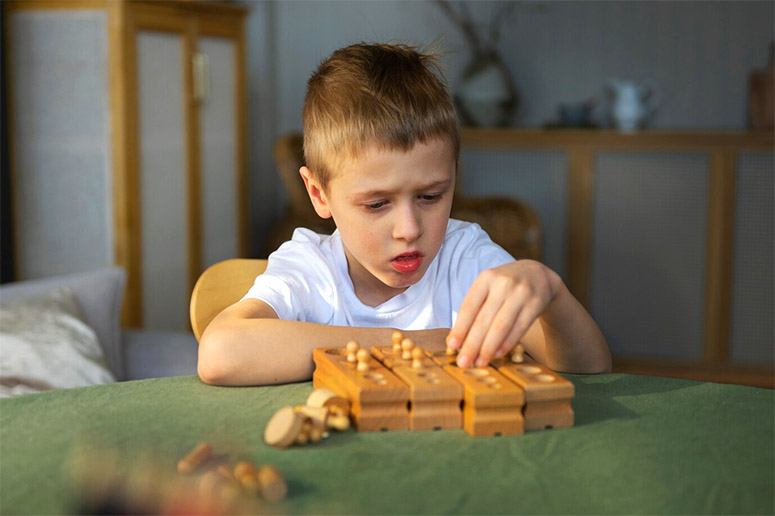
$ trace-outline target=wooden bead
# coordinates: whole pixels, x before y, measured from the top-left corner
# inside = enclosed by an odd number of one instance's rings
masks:
[[[327,389],[315,389],[310,395],[306,401],[306,405],[313,408],[324,407],[333,412],[337,411],[345,414],[349,414],[349,402],[346,398],[342,397]]]
[[[327,421],[328,428],[333,428],[339,431],[343,431],[347,430],[350,426],[350,421],[348,417],[344,416],[330,416]]]
[[[346,344],[345,349],[347,353],[347,361],[353,363],[356,361],[356,354],[360,347],[356,341],[350,341]]]
[[[281,473],[274,466],[268,465],[263,465],[258,470],[256,475],[259,487],[259,492],[262,498],[270,502],[275,503],[284,500],[287,494],[287,484]]]
[[[403,338],[403,334],[398,331],[392,332],[392,349],[394,354],[397,354],[401,352],[401,342]]]
[[[524,363],[524,348],[522,344],[517,344],[512,353],[511,357],[511,361],[515,363]]]
[[[414,347],[414,342],[408,338],[404,338],[401,344],[402,351],[402,359],[407,360],[411,360],[411,352]]]
[[[250,461],[241,461],[234,467],[234,476],[241,485],[243,489],[251,493],[257,493],[259,488],[257,479],[256,478],[256,468]]]
[[[212,457],[212,447],[209,443],[201,442],[177,463],[177,471],[181,474],[190,474],[201,464]]]
[[[417,347],[411,351],[412,357],[412,368],[417,369],[421,369],[423,366],[424,351],[421,348]]]
[[[356,358],[358,363],[357,367],[357,371],[362,372],[366,372],[369,370],[369,366],[368,362],[369,358],[369,353],[366,349],[361,349],[356,353]]]

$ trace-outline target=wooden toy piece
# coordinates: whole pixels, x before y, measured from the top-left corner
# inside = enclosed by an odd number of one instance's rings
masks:
[[[455,365],[457,358],[457,351],[446,349],[448,350],[442,351],[426,351],[426,354],[433,362],[442,367],[448,365]]]
[[[402,340],[401,345],[402,353],[401,358],[404,360],[411,360],[412,357],[411,352],[414,347],[414,343],[410,338],[406,338]]]
[[[423,358],[425,357],[425,353],[423,349],[417,347],[412,350],[412,368],[417,369],[423,369]]]
[[[302,428],[303,421],[303,417],[294,411],[293,407],[289,406],[285,406],[276,412],[272,417],[265,428],[264,439],[266,443],[272,446],[280,448],[286,448],[295,442]]]
[[[536,430],[548,428],[569,427],[573,426],[574,416],[571,401],[575,393],[575,389],[573,383],[543,365],[536,362],[527,362],[519,364],[504,360],[500,360],[493,363],[499,372],[522,389],[525,395],[525,404],[523,411],[526,430]]]
[[[314,389],[306,401],[306,407],[317,408],[325,408],[333,415],[338,415],[349,416],[350,410],[350,402],[345,398],[340,396],[328,389]]]
[[[281,473],[274,466],[268,465],[262,465],[257,471],[255,475],[257,480],[259,493],[262,498],[270,502],[275,503],[284,500],[287,494],[287,484]]]
[[[395,354],[401,353],[401,343],[403,339],[403,335],[400,331],[396,331],[392,333],[392,349]]]
[[[511,361],[514,363],[524,363],[524,348],[522,344],[517,344],[514,349],[511,355]]]
[[[463,429],[471,435],[507,435],[524,433],[524,420],[522,414],[522,408],[524,404],[524,394],[521,388],[509,381],[492,367],[460,369],[456,364],[456,356],[441,352],[427,353],[431,359],[442,367],[445,372],[462,384],[464,393],[463,414]]]
[[[351,363],[356,363],[356,354],[360,347],[356,341],[349,341],[346,345],[345,349],[347,353],[347,361]]]
[[[312,427],[319,429],[322,433],[327,427],[327,420],[329,416],[329,410],[324,407],[319,407],[299,406],[294,408],[295,411],[311,422]]]
[[[190,474],[195,470],[204,462],[211,458],[213,450],[211,444],[204,442],[200,442],[185,456],[177,463],[177,472],[181,474]]]
[[[254,464],[248,461],[241,461],[235,465],[233,475],[240,484],[244,490],[251,494],[255,494],[259,492],[259,485],[256,476],[256,469]]]
[[[359,349],[356,355],[357,365],[356,370],[359,372],[364,373],[369,371],[369,352],[364,349]],[[349,356],[348,359],[349,362]]]
[[[371,353],[408,386],[410,394],[409,425],[411,430],[454,429],[462,427],[462,414],[460,405],[463,398],[463,387],[446,373],[432,360],[426,356],[423,348],[415,347],[412,351],[413,357],[411,363],[403,360],[388,347],[372,347]]]
[[[328,349],[318,348],[313,350],[313,360],[316,366],[313,376],[313,387],[318,388],[325,388],[350,401],[350,413],[356,428],[360,431],[393,430],[407,430],[409,425],[407,405],[409,400],[409,389],[385,367],[373,358],[367,357],[365,361],[369,369],[366,373],[359,373],[354,364],[348,362],[341,349]],[[329,423],[333,420],[330,416]]]

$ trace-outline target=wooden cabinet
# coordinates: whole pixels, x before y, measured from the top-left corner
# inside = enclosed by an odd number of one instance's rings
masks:
[[[721,131],[644,131],[626,135],[612,131],[571,130],[465,129],[461,162],[461,187],[467,195],[514,195],[539,211],[546,239],[544,261],[562,275],[573,294],[588,308],[608,339],[617,371],[671,375],[773,386],[773,210],[773,176],[775,153],[772,133]]]
[[[128,272],[124,319],[127,325],[164,329],[188,329],[188,302],[193,283],[206,265],[245,253],[246,218],[245,149],[246,129],[244,21],[247,9],[231,3],[109,0],[40,1],[4,2],[5,8],[14,219],[16,278],[24,279],[85,270],[108,264],[122,265]]]

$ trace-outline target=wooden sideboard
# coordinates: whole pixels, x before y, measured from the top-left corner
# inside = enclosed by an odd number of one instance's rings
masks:
[[[707,199],[705,209],[704,262],[703,329],[701,356],[686,358],[615,355],[615,367],[617,371],[680,376],[716,381],[749,383],[773,387],[773,364],[737,364],[730,358],[730,338],[733,278],[733,251],[736,202],[736,178],[738,158],[744,153],[753,152],[772,156],[775,151],[775,141],[772,133],[725,131],[646,131],[623,133],[607,130],[579,130],[481,129],[465,128],[463,132],[463,152],[474,150],[490,153],[509,152],[550,152],[563,154],[566,167],[565,279],[570,289],[585,306],[590,306],[595,224],[595,188],[598,159],[607,153],[626,154],[657,153],[707,155]],[[772,289],[772,284],[761,287]],[[487,170],[478,173],[487,176]]]

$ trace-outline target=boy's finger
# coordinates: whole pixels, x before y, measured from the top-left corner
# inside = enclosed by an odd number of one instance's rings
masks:
[[[478,313],[465,338],[461,349],[458,356],[458,366],[462,363],[461,367],[465,367],[468,365],[479,365],[478,357],[480,356],[482,346],[494,320],[504,305],[504,294],[493,290],[488,292],[488,296]]]
[[[508,336],[501,344],[495,354],[495,358],[502,358],[512,350],[521,339],[525,332],[519,324],[515,324],[512,329]]]
[[[487,296],[487,290],[478,286],[476,281],[466,294],[464,298],[454,324],[447,340],[447,345],[453,349],[457,350],[461,349],[462,345],[475,318],[479,312],[480,308],[485,301]]]
[[[504,303],[492,321],[488,328],[476,362],[477,367],[484,367],[494,358],[499,348],[510,336],[514,330],[515,324],[521,311],[522,307],[515,304]]]
[[[460,348],[457,359],[458,366],[463,368],[473,366],[478,355],[480,347],[485,335],[488,322],[493,317],[492,310],[486,307],[492,302],[489,299],[479,310],[464,339]]]

